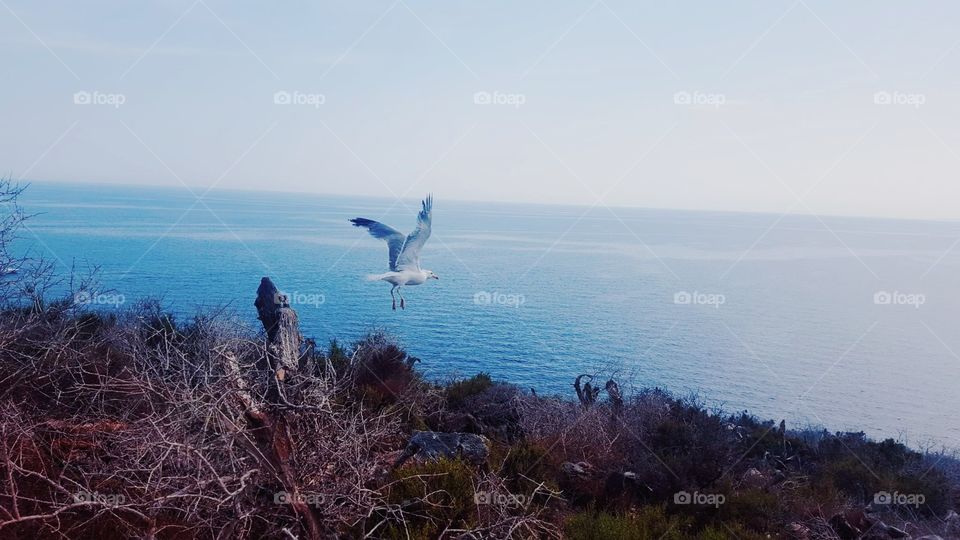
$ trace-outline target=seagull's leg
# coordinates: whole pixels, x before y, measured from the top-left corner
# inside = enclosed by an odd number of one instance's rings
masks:
[[[390,291],[392,299],[392,309],[396,311],[396,299],[394,295],[394,291],[398,288],[395,284]]]
[[[398,289],[398,293],[400,297],[400,305],[401,309],[405,309],[405,300],[402,294],[402,289]]]

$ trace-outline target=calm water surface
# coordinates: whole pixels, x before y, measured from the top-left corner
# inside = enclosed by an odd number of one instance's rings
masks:
[[[231,311],[256,323],[252,302],[260,277],[268,275],[293,298],[305,333],[323,342],[333,337],[348,342],[378,327],[397,336],[435,377],[484,371],[543,393],[572,394],[572,379],[581,372],[613,373],[635,386],[661,386],[679,394],[696,393],[707,403],[803,425],[862,430],[873,436],[891,436],[917,446],[931,443],[960,448],[960,357],[960,290],[958,286],[960,223],[831,218],[676,211],[467,203],[435,198],[434,234],[423,253],[423,265],[439,274],[442,280],[407,289],[408,310],[391,312],[388,284],[364,282],[363,275],[386,271],[386,246],[349,225],[347,218],[361,216],[381,220],[405,232],[412,230],[417,202],[312,195],[213,191],[199,203],[188,190],[35,183],[23,197],[27,211],[38,212],[21,244],[54,259],[64,272],[71,264],[100,266],[100,281],[127,300],[160,296],[167,307],[181,314],[227,305]]]

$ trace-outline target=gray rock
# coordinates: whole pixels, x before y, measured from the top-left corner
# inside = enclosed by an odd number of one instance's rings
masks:
[[[422,462],[436,460],[443,458],[452,459],[460,458],[474,465],[481,465],[485,463],[489,454],[488,440],[485,436],[468,433],[448,433],[428,431],[416,431],[411,437],[405,449],[394,465],[394,467],[398,467],[412,457],[417,461]]]
[[[581,461],[577,463],[565,462],[561,464],[561,472],[567,477],[571,479],[588,479],[592,477],[594,473],[593,466],[589,463]]]
[[[760,488],[765,486],[769,481],[766,475],[756,468],[749,468],[743,475],[741,479],[741,485],[748,488]]]
[[[810,540],[812,532],[810,528],[799,522],[793,522],[787,526],[787,530],[790,535],[790,537],[799,540]]]

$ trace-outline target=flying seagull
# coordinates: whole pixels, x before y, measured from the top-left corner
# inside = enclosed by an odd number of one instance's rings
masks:
[[[433,271],[421,269],[420,258],[421,251],[431,233],[432,207],[432,195],[428,195],[422,202],[422,208],[417,217],[417,228],[407,236],[392,228],[379,222],[364,218],[356,218],[349,220],[354,226],[366,228],[372,236],[387,241],[389,256],[389,272],[367,276],[370,281],[381,280],[392,284],[391,295],[393,301],[392,308],[396,311],[396,295],[400,297],[400,307],[405,310],[405,301],[400,288],[407,285],[421,285],[429,279],[440,279]]]

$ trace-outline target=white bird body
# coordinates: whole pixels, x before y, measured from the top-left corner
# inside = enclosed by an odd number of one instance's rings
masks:
[[[411,269],[397,272],[392,271],[381,274],[370,276],[370,280],[377,281],[384,281],[398,287],[410,285],[420,285],[426,282],[430,277],[430,273],[427,271]]]
[[[418,215],[417,228],[407,236],[384,224],[365,218],[356,218],[349,220],[354,226],[366,228],[373,237],[387,241],[390,271],[382,274],[368,275],[370,281],[384,281],[393,285],[391,292],[394,311],[396,307],[396,299],[393,292],[400,296],[400,307],[405,310],[405,300],[400,289],[404,286],[424,284],[428,279],[440,279],[434,272],[422,269],[420,265],[420,253],[432,230],[432,196],[428,195],[422,202],[422,208]]]

